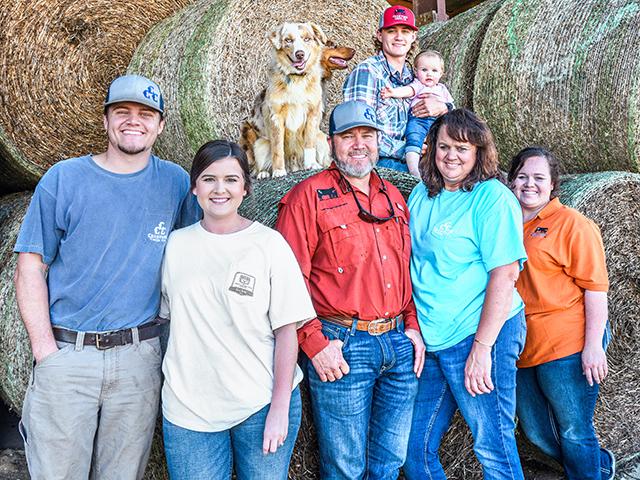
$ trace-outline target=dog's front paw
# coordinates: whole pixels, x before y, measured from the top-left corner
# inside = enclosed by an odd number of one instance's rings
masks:
[[[274,169],[272,173],[272,177],[274,178],[286,176],[287,174],[287,173],[286,169]]]
[[[270,175],[268,171],[261,171],[257,173],[256,178],[260,180],[261,179],[271,178],[270,177]]]
[[[314,161],[307,165],[305,165],[305,169],[308,170],[321,169],[322,167],[318,162]]]

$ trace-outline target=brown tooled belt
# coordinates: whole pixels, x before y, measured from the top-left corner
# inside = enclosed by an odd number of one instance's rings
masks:
[[[94,346],[100,350],[104,350],[133,343],[133,332],[131,328],[107,332],[85,332],[83,345],[88,346]],[[163,330],[163,326],[168,322],[158,319],[151,322],[146,323],[137,327],[138,331],[138,336],[140,341],[147,340],[159,336]],[[80,332],[53,326],[53,330],[54,338],[59,341],[67,343],[75,343]]]
[[[403,320],[403,314],[397,315],[399,316],[387,318],[380,318],[373,320],[363,320],[357,319],[356,324],[356,330],[368,332],[371,335],[377,336],[395,329]],[[320,318],[328,322],[337,324],[346,327],[352,327],[355,319],[350,317],[342,316],[321,316]]]

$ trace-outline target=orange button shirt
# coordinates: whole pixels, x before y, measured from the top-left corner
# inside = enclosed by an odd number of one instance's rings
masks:
[[[604,249],[599,229],[594,223],[576,210],[563,205],[555,198],[539,212],[535,218],[524,224],[524,243],[528,258],[516,284],[518,290],[524,302],[527,325],[527,335],[525,347],[518,363],[519,368],[531,367],[579,352],[584,348],[585,330],[584,290],[608,291],[608,279]]]
[[[383,184],[395,210],[395,217],[383,223],[368,223],[359,218],[357,205],[346,183],[333,163],[329,168],[299,183],[281,200],[276,227],[289,243],[299,263],[318,316],[340,316],[371,320],[404,314],[405,327],[419,330],[412,295],[409,265],[411,248],[408,224],[409,215],[405,200],[395,186],[379,177],[374,171],[370,176],[370,196],[353,187],[361,205],[378,217],[389,216],[389,203],[382,189]],[[315,319],[297,331],[301,348],[311,359],[329,343],[322,333],[320,320]]]

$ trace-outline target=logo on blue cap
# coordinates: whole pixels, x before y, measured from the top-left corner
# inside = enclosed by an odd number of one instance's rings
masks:
[[[154,88],[151,84],[143,93],[143,94],[146,98],[150,99],[155,102],[159,101],[158,100],[158,96],[159,96],[154,90]]]
[[[376,123],[376,119],[374,115],[373,111],[370,107],[366,109],[364,113],[365,118],[366,118],[372,122]]]

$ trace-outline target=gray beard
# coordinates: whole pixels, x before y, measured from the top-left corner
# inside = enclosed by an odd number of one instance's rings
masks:
[[[367,176],[373,169],[376,163],[377,163],[377,159],[364,166],[355,166],[346,162],[340,161],[332,150],[332,156],[338,168],[342,173],[348,177],[357,178],[363,178]]]

